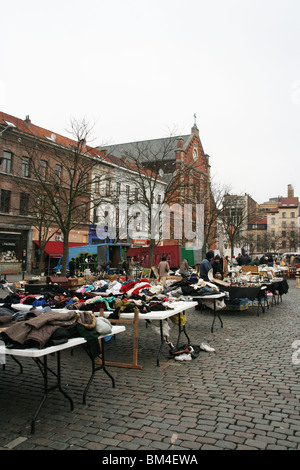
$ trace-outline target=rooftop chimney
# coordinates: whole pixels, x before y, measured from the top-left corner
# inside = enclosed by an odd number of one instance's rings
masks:
[[[288,184],[288,192],[287,196],[290,198],[294,197],[294,189],[292,185],[290,184]]]
[[[178,137],[177,140],[177,148],[178,148],[182,149],[183,147],[183,139],[182,137]]]
[[[24,121],[29,128],[31,125],[31,121],[29,117],[29,115],[26,115],[25,121]]]

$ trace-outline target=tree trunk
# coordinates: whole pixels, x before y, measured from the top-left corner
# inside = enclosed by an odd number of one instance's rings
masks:
[[[147,267],[151,268],[154,264],[153,263],[154,253],[155,243],[156,245],[155,239],[150,239],[149,252],[149,266]]]
[[[63,234],[64,235],[63,246],[63,252],[62,265],[61,274],[62,276],[66,276],[68,263],[69,247],[68,240],[69,234],[68,232]]]
[[[44,267],[45,260],[45,256],[44,245],[41,245],[41,243],[39,248],[40,252],[38,266],[38,274],[40,274],[45,271],[45,265]]]

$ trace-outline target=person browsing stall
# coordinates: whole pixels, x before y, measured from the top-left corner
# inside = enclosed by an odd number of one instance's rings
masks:
[[[179,274],[184,278],[185,278],[189,277],[190,273],[189,274],[189,269],[188,260],[186,259],[184,259],[181,264],[179,270]]]
[[[204,281],[209,282],[208,273],[212,268],[212,264],[214,259],[214,252],[213,250],[209,250],[206,254],[206,256],[203,260],[200,265],[200,276]]]
[[[158,265],[158,271],[160,278],[160,283],[163,285],[167,284],[166,283],[166,281],[170,268],[165,256],[163,256],[162,259]]]
[[[222,280],[224,276],[223,273],[223,261],[219,255],[216,255],[214,258],[212,265],[213,270],[213,274],[214,278]]]

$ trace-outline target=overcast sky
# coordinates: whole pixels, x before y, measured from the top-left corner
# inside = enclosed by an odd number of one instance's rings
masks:
[[[1,3],[0,110],[23,119],[28,114],[34,124],[67,136],[71,118],[86,119],[93,128],[91,146],[167,137],[171,132],[177,135],[190,133],[195,113],[204,151],[210,155],[211,170],[214,181],[228,186],[238,194],[246,192],[260,203],[279,195],[286,196],[288,183],[294,185],[295,195],[300,198],[300,0],[87,0],[16,0]]]

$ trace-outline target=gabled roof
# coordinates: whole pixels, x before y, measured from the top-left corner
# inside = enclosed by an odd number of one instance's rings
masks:
[[[16,128],[18,131],[26,133],[32,136],[61,146],[66,147],[69,149],[73,149],[77,148],[78,144],[76,140],[69,138],[53,132],[31,123],[28,115],[25,120],[24,120],[0,111],[0,124],[7,126],[11,124],[13,125],[12,129]],[[93,148],[87,145],[86,150],[87,154],[93,154]],[[104,158],[104,156],[100,150],[97,150],[97,153],[100,158]]]
[[[249,222],[249,224],[254,225],[254,224],[259,225],[263,225],[267,224],[267,217],[262,217],[264,218],[258,217],[256,217],[252,219]]]
[[[117,157],[120,158],[128,157],[129,159],[131,155],[134,159],[149,151],[147,155],[153,154],[153,158],[163,152],[167,145],[167,151],[164,157],[165,160],[171,160],[175,159],[175,152],[177,148],[177,142],[178,136],[174,137],[163,138],[140,141],[110,145],[112,146],[99,147],[99,149],[104,150],[108,150],[110,154],[112,154]],[[190,134],[185,136],[181,136],[183,140],[183,145],[185,149],[186,143],[190,137]]]
[[[281,208],[288,208],[293,207],[297,208],[299,205],[299,201],[297,197],[281,197],[279,200],[278,207]]]
[[[38,126],[32,123],[28,117],[24,120],[7,114],[0,111],[0,124],[6,125],[8,121],[13,124],[18,130],[39,138],[48,140],[54,143],[68,147],[72,147],[72,146],[76,145],[76,141]]]
[[[91,148],[88,152],[92,155],[98,157],[100,162],[104,162],[108,165],[114,166],[125,170],[143,174],[148,177],[153,177],[154,173],[150,170],[146,168],[139,168],[133,163],[129,161],[125,161],[125,160],[110,154],[103,152],[96,148]],[[165,184],[163,180],[157,176],[156,177],[157,180],[162,183]]]
[[[178,139],[182,139],[182,149],[186,150],[188,146],[191,142],[195,135],[197,135],[201,148],[204,154],[203,147],[198,132],[198,128],[194,125],[191,131],[191,134],[185,135],[170,136],[162,138],[143,140],[125,143],[115,144],[108,146],[99,147],[102,151],[106,150],[111,154],[119,158],[128,157],[129,160],[131,155],[133,159],[141,158],[141,160],[148,161],[154,160],[160,155],[164,155],[164,161],[176,160],[175,152],[178,148],[177,143]],[[144,153],[144,159],[142,158]]]

